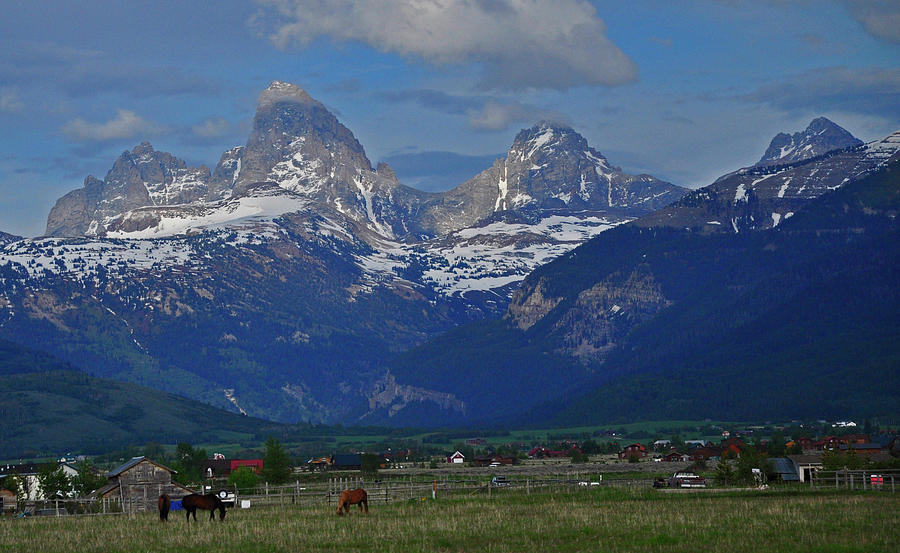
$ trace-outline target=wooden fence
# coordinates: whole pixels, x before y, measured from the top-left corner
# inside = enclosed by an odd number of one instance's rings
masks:
[[[885,491],[893,493],[900,491],[900,471],[862,470],[848,470],[826,471],[819,470],[812,473],[810,480],[810,488],[828,488],[854,490],[864,490]]]

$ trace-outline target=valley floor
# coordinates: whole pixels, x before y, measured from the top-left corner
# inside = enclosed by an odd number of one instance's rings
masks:
[[[109,551],[238,551],[245,552],[354,551],[392,552],[635,551],[693,552],[710,550],[736,552],[776,551],[868,552],[897,551],[900,541],[895,525],[900,515],[900,493],[811,491],[796,488],[714,494],[663,494],[651,489],[631,490],[605,487],[578,491],[533,493],[509,490],[489,496],[472,495],[371,505],[370,516],[362,516],[354,509],[349,517],[336,517],[332,508],[283,506],[230,510],[224,522],[211,522],[201,515],[199,523],[185,523],[180,512],[173,513],[168,523],[160,523],[155,513],[130,516],[39,517],[0,520],[0,551],[104,552]]]

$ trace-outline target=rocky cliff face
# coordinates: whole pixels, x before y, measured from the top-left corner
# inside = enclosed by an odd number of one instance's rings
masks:
[[[638,232],[653,233],[655,228],[689,229],[700,234],[737,234],[772,229],[805,208],[817,198],[850,182],[855,182],[900,160],[900,131],[868,144],[840,148],[815,157],[781,165],[746,168],[727,175],[706,187],[692,192],[670,205],[629,223],[626,227],[637,227]],[[608,350],[613,349],[629,331],[670,305],[673,300],[658,286],[652,272],[638,259],[631,259],[625,270],[612,273],[604,278],[569,284],[564,277],[548,278],[542,269],[527,277],[513,296],[504,318],[523,331],[539,327],[542,334],[555,345],[556,352],[592,363],[602,363]],[[575,264],[582,247],[558,258],[560,264]],[[808,127],[817,133],[823,122],[817,119]],[[829,121],[824,134],[833,126]],[[719,255],[715,250],[709,256]]]
[[[46,234],[50,236],[95,236],[104,234],[106,225],[110,220],[130,210],[148,206],[167,206],[208,200],[210,173],[206,167],[188,167],[185,162],[167,153],[156,151],[149,143],[145,142],[121,154],[102,181],[90,175],[85,179],[83,188],[70,192],[58,200],[48,217]]]

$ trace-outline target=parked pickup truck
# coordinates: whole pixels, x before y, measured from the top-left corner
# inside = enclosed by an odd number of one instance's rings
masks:
[[[706,483],[705,479],[692,472],[681,471],[673,474],[667,481],[668,487],[677,488],[706,488]]]

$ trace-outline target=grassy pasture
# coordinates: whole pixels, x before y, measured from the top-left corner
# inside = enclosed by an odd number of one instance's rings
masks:
[[[772,551],[855,552],[897,551],[900,541],[896,523],[900,516],[900,495],[881,493],[782,491],[707,493],[659,493],[655,491],[608,488],[528,495],[514,489],[486,496],[445,497],[435,500],[374,504],[368,517],[359,516],[355,508],[349,517],[336,517],[332,508],[314,507],[259,508],[230,511],[224,523],[211,522],[202,517],[199,523],[185,524],[182,512],[173,512],[168,523],[160,523],[155,515],[10,519],[0,520],[0,551],[95,552],[195,552],[218,551],[263,552],[332,551],[462,552],[583,551],[693,552],[707,550],[738,552]]]

